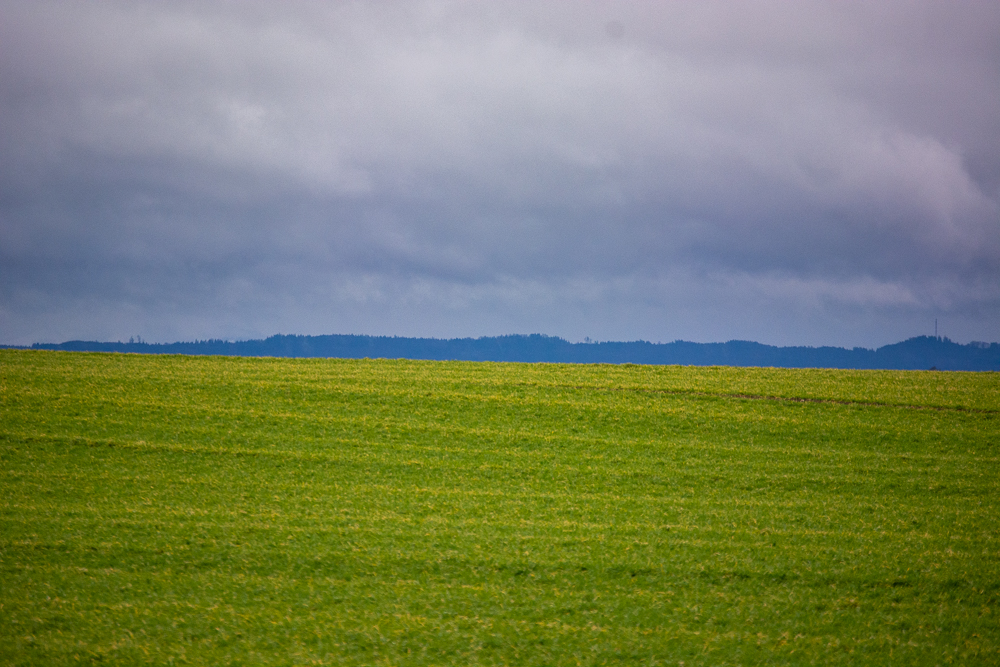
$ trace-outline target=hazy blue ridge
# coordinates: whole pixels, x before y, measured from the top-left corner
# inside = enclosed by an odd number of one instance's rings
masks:
[[[747,341],[703,344],[683,341],[652,343],[644,341],[571,343],[563,339],[539,334],[455,339],[414,338],[354,335],[332,335],[310,336],[278,334],[263,340],[235,341],[214,340],[168,343],[73,341],[56,344],[35,344],[27,349],[163,354],[293,357],[366,358],[532,362],[669,364],[703,366],[712,365],[801,368],[881,369],[925,369],[983,371],[1000,371],[1000,344],[975,342],[963,345],[944,338],[922,336],[876,349],[825,347],[779,347]]]

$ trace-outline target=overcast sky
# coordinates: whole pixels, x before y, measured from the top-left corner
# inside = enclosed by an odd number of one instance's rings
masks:
[[[424,2],[179,2],[0,0],[0,344],[141,338],[150,342],[331,333],[456,337],[538,332],[578,340],[720,341],[745,339],[780,345],[878,346],[935,331],[960,342],[1000,340],[1000,13],[999,2]]]

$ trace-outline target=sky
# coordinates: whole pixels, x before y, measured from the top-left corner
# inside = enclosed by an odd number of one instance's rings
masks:
[[[0,0],[0,344],[73,340],[241,340],[278,334],[364,334],[452,338],[539,332],[568,339],[720,342],[736,339],[779,345],[875,347],[938,331],[959,343],[1000,339],[1000,3],[907,1],[755,2],[506,1],[472,2],[72,1]]]

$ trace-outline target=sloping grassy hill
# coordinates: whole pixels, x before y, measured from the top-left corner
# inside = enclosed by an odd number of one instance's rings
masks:
[[[0,351],[0,661],[4,664],[612,664],[1000,664],[1000,374],[546,365],[360,360],[292,360]]]

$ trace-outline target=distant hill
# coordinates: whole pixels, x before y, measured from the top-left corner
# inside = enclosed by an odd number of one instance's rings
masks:
[[[682,341],[661,344],[643,341],[571,343],[563,339],[539,334],[458,339],[445,339],[347,335],[276,335],[265,339],[230,342],[221,340],[169,343],[71,341],[58,344],[35,344],[29,349],[160,354],[292,357],[360,358],[395,358],[445,360],[586,363],[621,363],[706,366],[711,365],[800,368],[961,370],[972,371],[1000,371],[1000,344],[975,342],[964,345],[939,337],[922,336],[876,349],[825,347],[779,347],[744,341],[705,344]]]

